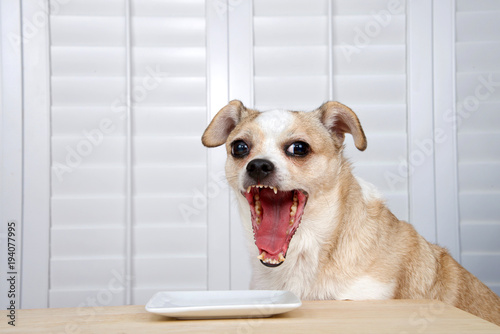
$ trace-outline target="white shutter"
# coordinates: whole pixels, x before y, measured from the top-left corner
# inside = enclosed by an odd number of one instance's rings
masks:
[[[474,1],[458,0],[456,18],[457,100],[459,180],[459,196],[460,218],[461,256],[463,265],[500,294],[500,167],[500,62],[500,37],[498,33],[500,29],[500,3],[492,1]]]
[[[199,142],[206,121],[205,1],[132,1],[130,12],[130,63],[127,65],[127,21],[125,0],[105,1],[73,0],[50,16],[51,35],[52,133],[52,210],[50,280],[50,307],[86,305],[88,298],[97,298],[101,305],[126,304],[127,289],[131,289],[131,303],[144,304],[155,291],[170,289],[207,289],[207,238],[206,211],[193,205],[193,194],[203,193],[206,182],[206,151]],[[128,120],[125,112],[127,85],[130,85],[132,118]],[[127,147],[127,124],[129,120],[132,131],[131,147]],[[132,286],[126,281],[127,263],[131,264]],[[127,229],[127,212],[131,212],[132,229]],[[131,259],[126,248],[127,238],[131,238]],[[127,167],[127,149],[132,152],[131,165]],[[127,181],[132,190],[132,198],[127,198]],[[181,207],[191,210],[189,215],[181,213]],[[127,80],[127,69],[130,65],[130,80]]]
[[[364,153],[357,150],[350,139],[346,140],[346,154],[354,163],[354,173],[374,184],[384,195],[390,208],[399,219],[408,220],[408,188],[406,179],[401,176],[401,162],[407,160],[406,52],[406,14],[404,1],[394,8],[390,7],[391,1],[378,0],[362,5],[357,1],[334,1],[333,14],[333,98],[351,107],[357,114],[366,133],[368,146]],[[347,52],[348,47],[352,47],[356,50],[352,55]],[[387,179],[397,174],[397,182]]]
[[[313,108],[319,103],[328,99],[328,31],[327,26],[328,20],[327,1],[319,0],[304,2],[296,1],[290,2],[278,0],[271,1],[255,0],[254,5],[253,29],[254,33],[254,61],[255,73],[254,77],[255,105],[257,109],[264,109],[280,107],[296,110]]]
[[[199,290],[207,288],[207,235],[206,212],[202,210],[188,219],[183,217],[179,208],[183,205],[193,207],[193,195],[196,190],[201,193],[205,187],[207,170],[206,149],[201,145],[200,136],[206,124],[205,5],[205,1],[149,1],[137,0],[132,2],[132,69],[135,85],[139,85],[150,70],[158,68],[163,72],[158,88],[150,91],[147,97],[133,108],[134,196],[134,263],[134,303],[145,303],[156,291],[169,289]]]

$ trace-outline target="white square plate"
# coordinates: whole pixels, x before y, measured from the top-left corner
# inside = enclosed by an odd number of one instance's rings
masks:
[[[291,292],[279,290],[245,290],[243,291],[165,291],[156,293],[149,301],[146,306],[146,311],[162,315],[184,319],[223,318],[252,317],[268,317],[272,315],[286,312],[302,306],[300,299]]]

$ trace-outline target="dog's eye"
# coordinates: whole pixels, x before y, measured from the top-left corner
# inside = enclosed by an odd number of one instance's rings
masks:
[[[241,158],[245,156],[249,153],[250,150],[248,146],[245,142],[241,140],[238,140],[232,143],[232,155],[237,158]]]
[[[286,149],[286,153],[289,155],[294,156],[305,156],[309,153],[310,149],[309,145],[307,143],[299,141],[292,144]]]

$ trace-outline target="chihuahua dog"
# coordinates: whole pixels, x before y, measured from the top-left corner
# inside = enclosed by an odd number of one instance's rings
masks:
[[[202,143],[209,148],[225,144],[227,152],[226,177],[238,200],[240,214],[251,245],[250,250],[256,259],[253,263],[252,288],[290,290],[303,299],[365,300],[370,299],[437,299],[500,325],[500,298],[486,286],[454,260],[446,250],[428,242],[409,224],[399,220],[389,211],[380,195],[372,185],[352,175],[350,163],[343,156],[344,138],[346,133],[352,134],[356,148],[362,151],[367,148],[367,140],[356,114],[349,107],[337,102],[327,102],[312,112],[276,110],[261,112],[247,108],[239,101],[233,100],[218,112],[203,134]]]

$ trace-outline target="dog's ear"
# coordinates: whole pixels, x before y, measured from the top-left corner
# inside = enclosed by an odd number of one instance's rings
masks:
[[[207,147],[216,147],[225,143],[229,135],[239,122],[248,115],[249,111],[240,100],[232,100],[218,112],[206,129],[202,137],[202,143]]]
[[[363,130],[359,120],[355,113],[348,107],[338,102],[329,101],[325,103],[316,111],[322,123],[331,133],[339,138],[341,143],[344,141],[345,133],[349,133],[353,136],[355,145],[360,151],[364,151],[367,146],[367,141]]]

